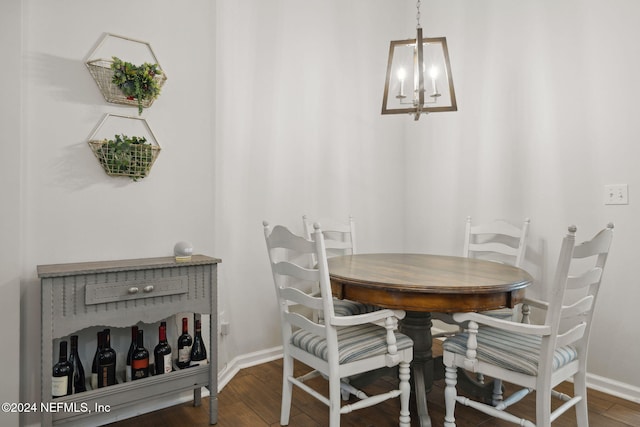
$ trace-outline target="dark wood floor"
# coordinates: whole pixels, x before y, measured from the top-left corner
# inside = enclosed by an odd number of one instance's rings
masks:
[[[219,427],[270,427],[279,426],[282,367],[282,359],[242,370],[228,383],[219,395]],[[588,395],[590,427],[640,427],[640,405],[596,391],[590,390]],[[176,427],[189,426],[193,427],[208,426],[208,398],[203,400],[203,405],[197,408],[187,403],[112,424],[111,427]],[[399,403],[394,399],[375,406],[344,415],[341,420],[341,427],[377,427],[394,426],[398,424]],[[328,408],[303,391],[294,387],[290,427],[319,427],[328,425]],[[485,415],[472,409],[458,405],[456,409],[457,426],[462,427],[482,426],[487,427],[505,427],[514,425]],[[428,398],[433,427],[443,426],[444,411],[443,381],[437,381]],[[517,415],[534,418],[535,397],[533,393],[511,408]],[[571,409],[554,422],[553,427],[575,427],[575,411]],[[393,379],[381,378],[364,390],[371,392],[393,385]],[[326,390],[324,379],[318,378],[310,383],[318,390]],[[572,384],[562,384],[557,390],[571,393]],[[413,417],[411,426],[418,426],[417,420]]]

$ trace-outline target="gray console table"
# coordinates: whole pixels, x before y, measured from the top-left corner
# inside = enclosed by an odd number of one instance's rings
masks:
[[[208,355],[209,364],[115,385],[55,399],[56,405],[66,405],[62,411],[42,411],[42,425],[71,424],[86,425],[90,416],[92,424],[113,421],[118,410],[163,396],[189,390],[194,390],[194,406],[200,405],[202,385],[210,390],[210,424],[217,424],[217,265],[221,260],[202,255],[194,255],[190,262],[176,262],[173,257],[37,266],[37,271],[41,281],[42,315],[42,358],[41,373],[42,391],[41,400],[46,404],[51,401],[51,376],[53,361],[53,340],[62,338],[89,327],[98,326],[126,328],[139,322],[153,323],[182,312],[211,315]],[[86,376],[90,377],[92,360],[83,360]],[[109,412],[94,410],[108,406]]]

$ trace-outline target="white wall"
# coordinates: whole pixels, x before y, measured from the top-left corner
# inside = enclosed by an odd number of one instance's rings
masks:
[[[640,172],[638,168],[640,124],[638,116],[640,53],[636,46],[640,34],[635,17],[640,16],[640,2],[617,0],[528,1],[490,0],[481,2],[443,1],[426,2],[426,35],[447,35],[460,111],[428,116],[408,129],[406,144],[406,214],[407,249],[461,253],[464,217],[471,215],[479,221],[505,217],[515,222],[531,217],[531,244],[527,262],[537,280],[535,292],[539,294],[554,270],[560,242],[570,223],[578,225],[578,239],[587,239],[610,221],[615,222],[615,236],[594,321],[588,368],[593,383],[619,381],[640,400],[640,375],[635,361],[640,359],[640,345],[635,338],[635,313],[640,294],[634,259],[640,229],[634,219],[639,216]],[[629,183],[629,206],[605,206],[603,202],[604,184]],[[623,356],[611,359],[612,350]]]
[[[223,259],[221,299],[229,318],[232,334],[221,341],[221,359],[228,361],[236,356],[280,345],[281,340],[276,301],[263,237],[262,220],[286,224],[295,232],[302,232],[302,216],[345,218],[351,213],[356,219],[361,251],[401,250],[403,242],[403,161],[402,124],[383,120],[379,115],[389,41],[386,32],[373,30],[394,25],[388,1],[377,0],[305,2],[304,1],[218,1],[217,42],[218,60],[215,233],[216,255]]]
[[[21,401],[38,401],[40,394],[40,289],[35,266],[43,264],[163,256],[173,255],[173,244],[181,240],[192,241],[196,252],[213,255],[214,168],[215,33],[215,4],[208,0],[193,0],[187,5],[167,0],[150,3],[115,0],[105,4],[96,1],[70,0],[55,2],[31,0],[23,2],[23,59],[25,68],[24,121],[25,184],[21,187],[26,206],[25,263],[22,288],[22,331]],[[168,77],[161,94],[152,107],[143,113],[163,149],[149,176],[137,182],[106,176],[85,141],[106,112],[137,115],[137,108],[106,103],[83,62],[105,31],[150,42]],[[25,423],[37,421],[38,417],[25,417]]]
[[[20,68],[21,60],[21,17],[20,0],[10,0],[0,3],[0,55],[6,63],[13,64],[15,73],[2,73],[0,80],[0,130],[0,157],[2,164],[0,168],[0,238],[0,323],[0,341],[3,345],[3,349],[0,353],[0,366],[4,367],[2,377],[2,387],[0,387],[0,402],[19,402],[19,380],[20,346],[19,310],[21,261],[22,247],[20,236],[21,200],[20,194],[21,172],[21,103],[22,74]],[[0,426],[18,426],[18,413],[3,413],[0,413]]]

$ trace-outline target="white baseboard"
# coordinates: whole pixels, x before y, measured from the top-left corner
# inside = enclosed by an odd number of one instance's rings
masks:
[[[587,373],[587,386],[592,389],[614,396],[637,403],[640,403],[640,388],[632,385],[596,375]]]
[[[283,346],[278,346],[272,348],[238,356],[231,360],[218,374],[218,392],[220,392],[237,373],[242,369],[276,360],[283,357]]]

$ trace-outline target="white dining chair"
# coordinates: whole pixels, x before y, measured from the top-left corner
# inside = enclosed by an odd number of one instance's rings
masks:
[[[312,234],[313,240],[295,235],[283,226],[272,227],[264,221],[264,233],[279,307],[283,341],[283,384],[280,425],[289,424],[293,384],[329,407],[329,427],[339,427],[341,414],[374,405],[391,398],[400,397],[399,426],[410,427],[409,401],[410,393],[410,365],[413,355],[413,342],[409,337],[397,331],[398,320],[404,317],[404,311],[383,309],[364,314],[351,316],[339,316],[335,314],[323,235],[320,226],[316,225]],[[399,366],[399,388],[369,396],[340,379],[381,368]],[[289,309],[291,301],[297,306],[305,306],[312,310],[323,310],[324,318],[321,323]],[[320,375],[329,380],[329,398],[307,385],[305,381]],[[300,377],[294,377],[294,359],[312,368],[311,372]],[[352,403],[341,405],[341,388],[345,388],[361,400]],[[305,292],[310,282],[320,284],[320,296]],[[318,262],[309,268],[301,258],[312,254]],[[375,323],[383,322],[384,326]]]
[[[544,323],[540,325],[528,324],[501,319],[477,313],[457,313],[453,315],[455,321],[467,324],[467,332],[446,339],[443,344],[443,360],[445,367],[445,427],[455,427],[455,403],[471,407],[494,417],[526,427],[547,427],[569,408],[575,406],[578,427],[588,427],[586,380],[587,351],[594,309],[613,234],[613,224],[609,224],[593,238],[579,245],[575,244],[576,227],[572,225],[563,240],[554,278],[549,289],[548,301],[527,299],[527,303],[546,312]],[[519,386],[523,388],[504,399],[499,381],[493,389],[493,402],[489,404],[457,395],[457,368],[486,375]],[[536,392],[535,421],[523,419],[508,412],[508,408],[532,391]],[[557,392],[552,388],[573,377],[574,388],[573,397]],[[563,403],[552,411],[551,397],[560,399]]]
[[[319,223],[322,228],[322,233],[324,238],[327,258],[337,256],[352,255],[357,253],[356,244],[356,234],[354,218],[350,215],[347,222],[341,222],[334,219],[326,218],[314,221],[304,214],[302,218],[305,237],[310,240],[313,240],[313,225]],[[334,310],[337,315],[345,316],[361,314],[381,309],[379,307],[350,300],[334,298]],[[322,318],[322,312],[317,314]],[[314,258],[311,262],[315,262]]]
[[[521,268],[524,262],[527,245],[527,238],[531,219],[526,218],[520,227],[501,219],[481,224],[472,224],[472,219],[468,215],[465,225],[465,237],[463,249],[463,257],[482,259],[509,264]],[[488,311],[483,314],[516,320],[517,313],[509,308]],[[524,322],[528,322],[528,307],[523,308]]]
[[[529,217],[524,220],[520,228],[505,220],[500,219],[480,224],[473,224],[471,216],[467,216],[465,223],[465,230],[462,257],[475,258],[512,265],[520,268],[524,260],[527,243],[527,239],[530,222]],[[450,336],[461,331],[459,325],[454,321],[450,313],[434,313],[433,318],[453,327],[449,326],[442,330],[433,334],[434,338]],[[510,308],[501,308],[482,313],[500,318],[516,320],[517,311]],[[525,317],[524,321],[528,322],[529,307],[525,307],[520,310]],[[481,374],[477,380],[483,382]]]

